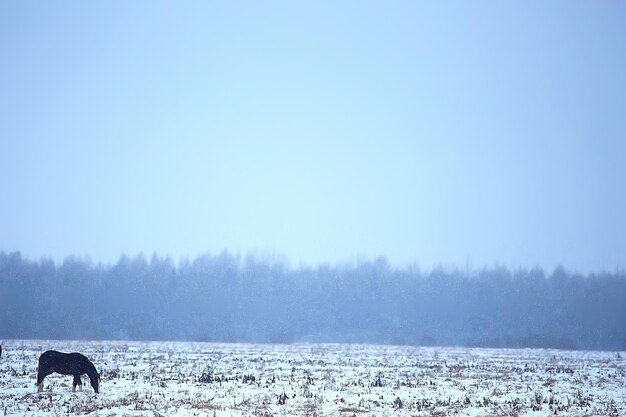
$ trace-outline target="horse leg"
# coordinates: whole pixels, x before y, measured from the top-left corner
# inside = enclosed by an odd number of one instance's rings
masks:
[[[38,392],[42,392],[43,390],[43,381],[46,375],[46,374],[38,370],[37,377],[37,384]]]
[[[76,390],[76,389],[77,384],[82,392],[82,381],[80,377],[80,375],[76,374],[73,377],[73,383],[72,392],[75,392]]]

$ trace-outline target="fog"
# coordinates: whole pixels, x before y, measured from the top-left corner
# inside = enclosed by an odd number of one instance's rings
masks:
[[[0,1],[0,178],[0,251],[19,251],[28,258],[50,257],[58,264],[71,253],[115,265],[121,253],[157,253],[193,259],[204,252],[274,250],[315,269],[321,263],[384,255],[392,265],[418,264],[428,270],[438,265],[494,265],[497,261],[511,269],[540,264],[549,276],[559,263],[584,274],[626,267],[626,53],[626,2],[466,2],[449,3],[402,0],[392,3],[349,0],[331,5],[316,1],[280,2],[88,2],[62,1],[36,5],[20,1]],[[303,274],[324,275],[318,272],[289,271],[287,282]],[[340,267],[332,273],[348,276]]]
[[[17,253],[0,252],[0,338],[176,340],[279,343],[304,342],[329,342],[506,347],[547,347],[573,349],[626,350],[626,273],[620,271],[583,275],[569,272],[561,267],[547,273],[540,268],[510,270],[504,267],[470,270],[436,268],[427,272],[415,267],[395,268],[384,258],[358,261],[350,264],[292,268],[282,257],[232,254],[225,252],[174,262],[171,258],[151,255],[122,256],[116,264],[96,264],[85,258],[69,257],[57,264],[50,259],[30,260]]]

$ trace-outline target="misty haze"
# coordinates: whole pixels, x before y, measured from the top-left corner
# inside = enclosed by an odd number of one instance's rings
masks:
[[[437,269],[426,273],[412,268],[395,269],[383,258],[349,265],[290,268],[283,258],[233,255],[225,251],[217,255],[208,254],[176,264],[168,257],[123,256],[115,265],[104,265],[73,257],[57,265],[51,260],[34,261],[22,258],[19,253],[0,253],[0,303],[3,313],[0,319],[1,337],[23,339],[169,340],[274,343],[311,342],[402,344],[429,346],[528,347],[575,349],[626,350],[626,275],[622,272],[580,275],[558,268],[547,273],[540,268],[511,271],[503,267],[472,271]]]

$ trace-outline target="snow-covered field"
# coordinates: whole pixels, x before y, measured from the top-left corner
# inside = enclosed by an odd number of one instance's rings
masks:
[[[13,340],[4,342],[0,366],[0,412],[5,415],[40,416],[90,415],[95,416],[356,416],[545,416],[554,414],[568,416],[626,416],[626,352],[592,352],[526,349],[518,350],[324,344],[265,345],[168,342],[125,342]],[[87,377],[83,376],[84,390],[71,393],[72,376],[54,375],[46,377],[44,393],[37,393],[35,384],[37,359],[47,349],[82,352],[92,360],[101,374],[100,394],[94,394]]]

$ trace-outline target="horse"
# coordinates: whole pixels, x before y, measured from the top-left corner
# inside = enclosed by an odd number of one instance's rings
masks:
[[[64,375],[74,375],[72,392],[75,392],[77,384],[82,391],[82,382],[80,376],[86,373],[89,377],[91,385],[96,393],[99,393],[99,384],[100,376],[92,362],[85,356],[79,353],[65,353],[52,350],[48,350],[39,357],[37,372],[37,382],[38,392],[43,392],[43,381],[45,377],[55,372]]]

